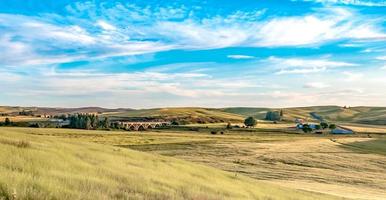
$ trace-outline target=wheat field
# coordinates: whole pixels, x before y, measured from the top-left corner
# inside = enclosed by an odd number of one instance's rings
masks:
[[[337,197],[287,188],[264,182],[260,182],[236,173],[226,172],[210,167],[159,155],[140,152],[111,145],[99,144],[91,141],[94,137],[109,136],[110,132],[51,129],[7,128],[0,128],[0,199],[136,199],[263,199],[333,199]],[[115,136],[123,137],[123,133],[116,133]]]

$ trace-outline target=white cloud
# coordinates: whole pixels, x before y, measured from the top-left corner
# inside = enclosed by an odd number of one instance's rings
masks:
[[[386,56],[378,56],[380,57],[376,57],[376,59],[386,61]]]
[[[244,55],[229,55],[226,57],[234,59],[251,59],[256,58],[254,56]]]
[[[307,58],[309,59],[299,58],[283,58],[271,57],[265,61],[272,66],[278,70],[275,74],[304,74],[321,72],[330,69],[356,66],[356,64],[350,63],[345,62],[333,61],[326,59],[313,59]]]
[[[318,89],[322,89],[330,87],[331,86],[327,84],[322,82],[313,82],[309,83],[306,83],[304,86],[304,88]]]
[[[118,29],[114,26],[102,20],[98,20],[100,21],[97,21],[97,25],[101,27],[101,28],[105,30],[112,31],[116,30]]]
[[[348,71],[345,71],[341,73],[345,76],[341,78],[344,80],[350,82],[358,81],[362,79],[364,75],[361,73],[356,73]]]

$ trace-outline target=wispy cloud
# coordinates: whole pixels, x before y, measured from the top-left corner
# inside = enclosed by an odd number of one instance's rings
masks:
[[[386,1],[380,0],[302,0],[305,1],[312,1],[320,3],[329,4],[337,4],[348,5],[365,6],[372,6],[381,7],[386,6]],[[296,1],[300,1],[298,0],[293,0]]]
[[[304,84],[304,88],[318,89],[322,89],[330,87],[331,86],[327,84],[322,82],[310,82],[312,83],[308,83]]]
[[[343,80],[350,82],[357,81],[361,79],[364,75],[361,73],[357,73],[348,71],[344,71],[343,73],[344,77],[342,77],[342,81]]]
[[[304,74],[321,72],[330,69],[346,67],[352,67],[357,65],[353,63],[334,61],[332,61],[327,59],[319,58],[321,59],[301,58],[283,58],[271,57],[265,61],[278,70],[275,74]]]
[[[244,55],[229,55],[226,57],[234,59],[251,59],[256,58],[254,56]]]

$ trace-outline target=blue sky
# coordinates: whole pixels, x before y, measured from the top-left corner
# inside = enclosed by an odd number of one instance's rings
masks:
[[[0,6],[0,104],[7,105],[74,107],[83,106],[124,107],[138,108],[176,106],[226,107],[231,106],[283,107],[318,105],[367,105],[386,106],[386,1],[364,0],[246,0],[233,1],[221,0],[140,1],[108,0],[78,1],[2,0]]]

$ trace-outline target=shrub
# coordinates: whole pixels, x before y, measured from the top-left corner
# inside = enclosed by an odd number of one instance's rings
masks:
[[[180,124],[176,121],[172,121],[171,124],[172,125],[178,126]]]
[[[211,131],[211,134],[215,135],[216,133],[217,135],[217,131]]]
[[[228,122],[226,128],[228,129],[232,129],[232,126],[230,122]]]
[[[6,119],[5,117],[4,125],[7,126],[11,125],[11,120],[7,117]]]

